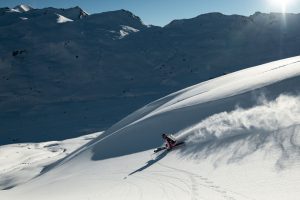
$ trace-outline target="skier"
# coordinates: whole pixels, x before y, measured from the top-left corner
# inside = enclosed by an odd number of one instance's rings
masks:
[[[167,150],[171,150],[174,146],[176,146],[177,143],[176,140],[172,139],[171,137],[166,134],[162,134],[162,137],[165,141],[165,146]]]
[[[173,148],[178,146],[184,144],[184,141],[176,141],[173,137],[166,134],[162,134],[162,138],[164,139],[165,143],[165,145],[161,147],[156,148],[154,151],[154,153],[161,152],[159,151],[165,150],[169,151],[173,149]]]

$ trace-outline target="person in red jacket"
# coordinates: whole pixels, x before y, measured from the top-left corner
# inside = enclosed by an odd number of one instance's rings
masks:
[[[176,140],[173,139],[166,134],[162,134],[162,138],[163,138],[165,142],[165,146],[167,150],[169,150],[173,148],[175,145],[176,147],[176,142],[177,144]]]

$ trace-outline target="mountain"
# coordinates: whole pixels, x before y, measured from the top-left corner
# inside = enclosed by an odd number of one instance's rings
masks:
[[[278,199],[295,200],[299,198],[300,134],[299,118],[300,110],[299,86],[300,76],[300,56],[268,63],[245,69],[194,85],[166,96],[148,104],[126,117],[93,140],[78,149],[61,160],[51,164],[44,168],[40,175],[24,184],[15,185],[0,192],[1,197],[12,200],[17,199],[29,200],[48,199],[120,199],[120,197],[127,199],[212,199],[220,200],[229,199],[245,200],[250,199]],[[185,141],[184,145],[170,151],[153,154],[153,150],[162,144],[161,133],[172,133],[178,141]],[[18,180],[19,176],[11,173],[8,177],[12,180]],[[26,169],[19,169],[19,174],[26,174]]]
[[[124,88],[119,88],[121,83],[112,79],[111,75],[114,71],[107,71],[109,67],[101,63],[101,56],[112,56],[110,45],[120,38],[146,28],[138,17],[127,11],[123,10],[88,16],[82,15],[82,11],[79,7],[67,9],[48,8],[31,10],[25,13],[9,12],[3,11],[0,20],[1,38],[2,44],[0,49],[1,55],[1,84],[0,89],[2,98],[1,105],[1,118],[6,119],[1,122],[1,144],[9,143],[17,141],[35,141],[65,138],[70,134],[76,135],[91,131],[104,126],[109,126],[112,122],[118,119],[113,110],[102,106],[108,102],[118,105],[120,99],[125,99],[126,104],[131,103],[133,105],[121,109],[117,112],[127,113],[136,108],[137,102],[148,98],[142,96],[127,98],[123,96],[130,96]],[[106,23],[108,27],[103,27]],[[120,107],[124,105],[124,100]]]
[[[0,67],[1,76],[0,83],[1,102],[0,143],[5,144],[17,142],[33,142],[67,138],[106,129],[139,107],[165,95],[191,85],[251,66],[283,58],[299,55],[299,50],[300,14],[287,14],[284,19],[280,13],[257,13],[248,17],[236,15],[224,15],[220,13],[211,13],[200,15],[192,19],[176,20],[163,27],[145,25],[140,18],[128,11],[121,10],[89,15],[80,8],[59,9],[58,8],[30,9],[25,12],[13,12],[8,8],[0,8]]]

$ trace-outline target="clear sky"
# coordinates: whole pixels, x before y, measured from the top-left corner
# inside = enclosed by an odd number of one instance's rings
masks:
[[[79,6],[90,14],[121,9],[125,9],[130,11],[141,18],[145,24],[151,24],[163,26],[164,25],[175,19],[189,18],[197,16],[197,15],[209,12],[221,12],[225,14],[233,14],[250,15],[257,11],[264,12],[280,12],[284,10],[287,12],[300,13],[300,0],[0,0],[0,7],[6,7],[4,6],[13,7],[19,4],[26,4],[36,8],[52,7],[65,8]]]

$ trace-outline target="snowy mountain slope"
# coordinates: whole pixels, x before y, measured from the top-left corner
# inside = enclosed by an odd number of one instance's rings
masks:
[[[267,90],[268,98],[273,99],[282,93],[297,93],[299,89],[296,83],[298,82],[300,57],[295,57],[274,62],[252,68],[250,68],[199,84],[170,95],[165,98],[155,101],[136,113],[134,117],[130,116],[128,120],[125,117],[125,122],[121,122],[105,132],[102,136],[105,140],[100,142],[92,146],[92,151],[98,152],[94,156],[95,160],[125,155],[153,148],[157,145],[160,140],[160,134],[164,132],[171,133],[177,132],[187,127],[192,121],[196,122],[214,114],[220,112],[233,110],[237,104],[247,108],[256,103],[256,96],[252,97],[252,91],[256,89],[263,88],[263,90]],[[109,146],[114,146],[114,151],[110,151]],[[177,121],[171,126],[165,126],[175,121]],[[131,138],[126,134],[123,132],[130,132]],[[106,134],[111,136],[105,139]],[[156,124],[159,117],[160,123]],[[120,139],[115,139],[115,134]],[[121,146],[119,141],[123,141]],[[138,125],[142,122],[143,126]],[[136,137],[142,134],[142,137]],[[132,146],[132,143],[137,144]],[[280,82],[276,84],[273,83]]]
[[[17,6],[13,9],[6,8],[2,8],[0,11],[0,26],[3,27],[10,28],[6,26],[13,26],[17,25],[20,21],[20,17],[25,17],[29,19],[36,20],[40,21],[40,23],[45,23],[45,24],[49,23],[46,19],[56,14],[59,14],[73,20],[77,20],[82,19],[89,15],[79,7],[77,7],[66,9],[60,9],[49,7],[50,8],[38,9],[34,9],[27,5],[20,5],[18,6]],[[28,31],[35,25],[33,24],[32,24]],[[15,27],[9,27],[12,28],[17,28]],[[35,31],[39,31],[37,30],[32,30]],[[2,33],[5,34],[5,32]]]
[[[300,54],[299,43],[300,19],[298,14],[287,14],[284,22],[281,14],[275,13],[267,14],[257,13],[249,17],[235,15],[229,16],[218,13],[204,14],[191,19],[177,20],[164,27],[150,26],[144,25],[140,18],[128,11],[123,10],[87,15],[79,6],[68,9],[47,8],[41,9],[32,9],[26,12],[8,12],[5,8],[0,10],[0,70],[1,74],[0,83],[0,92],[1,96],[0,107],[1,111],[0,116],[4,120],[0,122],[2,144],[17,142],[40,141],[69,138],[107,128],[141,106],[167,94],[206,80],[251,66]],[[72,20],[74,22],[57,24],[57,14]]]
[[[9,145],[5,145],[0,147],[0,161],[1,165],[0,170],[0,188],[4,190],[25,183],[39,174],[42,169],[46,166],[64,157],[83,145],[95,138],[101,134],[101,132],[83,136],[78,138],[70,139],[63,141],[55,141],[39,143],[22,143]]]
[[[300,78],[300,57],[294,57],[243,70],[204,82],[169,95],[147,105],[125,118],[94,140],[47,169],[44,174],[25,184],[0,193],[3,197],[11,199],[121,199],[183,199],[282,199],[295,200],[299,198],[300,140],[299,116],[300,112],[299,84]],[[153,154],[153,148],[161,144],[160,134],[165,132],[172,133],[179,139],[185,139],[185,145],[169,153]]]
[[[128,11],[118,11],[91,16],[87,16],[79,21],[75,16],[80,14],[80,10],[76,8],[63,10],[51,8],[37,9],[27,12],[26,15],[17,13],[6,13],[0,18],[6,23],[8,18],[16,20],[16,23],[2,27],[0,36],[2,43],[0,51],[4,58],[0,60],[2,76],[1,83],[1,95],[3,99],[1,106],[2,114],[1,118],[6,120],[1,122],[1,143],[20,141],[39,141],[43,138],[48,140],[69,137],[65,134],[78,135],[78,133],[95,131],[99,124],[109,126],[112,120],[117,120],[113,110],[102,106],[109,102],[116,105],[121,101],[120,112],[127,113],[133,110],[140,101],[145,102],[152,93],[144,94],[130,95],[119,86],[129,79],[123,81],[110,82],[116,78],[109,78],[115,71],[109,72],[109,65],[101,70],[99,54],[109,48],[107,44],[120,37],[120,30],[123,30],[122,26],[132,27],[132,30],[140,30],[147,27]],[[71,23],[57,24],[57,13],[75,21]],[[26,17],[29,19],[24,21],[18,17]],[[122,106],[130,102],[132,107]],[[103,27],[107,22],[110,29]],[[20,117],[21,112],[26,118]],[[64,121],[70,121],[69,125]],[[86,116],[96,116],[90,118]],[[29,134],[19,134],[25,132]],[[102,116],[110,116],[105,118]]]

